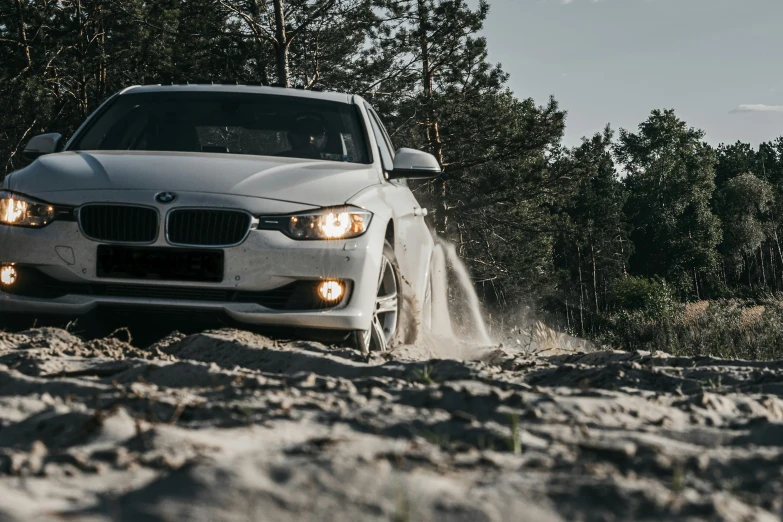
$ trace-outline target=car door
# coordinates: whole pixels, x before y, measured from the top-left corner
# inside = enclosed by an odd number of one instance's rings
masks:
[[[403,285],[410,286],[419,300],[419,306],[423,303],[429,283],[431,258],[434,245],[432,234],[424,219],[427,210],[422,208],[409,188],[406,179],[383,182],[384,198],[394,214],[396,243],[394,249],[404,278]],[[393,171],[393,166],[395,151],[390,138],[377,113],[371,106],[367,105],[366,109],[370,120],[370,126],[378,144],[383,167],[385,172]]]

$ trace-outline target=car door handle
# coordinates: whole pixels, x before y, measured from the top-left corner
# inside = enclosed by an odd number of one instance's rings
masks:
[[[414,216],[419,217],[427,216],[429,211],[425,208],[414,208]]]

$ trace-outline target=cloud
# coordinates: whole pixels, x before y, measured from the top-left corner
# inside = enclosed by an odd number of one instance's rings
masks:
[[[756,112],[779,113],[783,113],[783,105],[776,105],[754,104],[741,104],[736,108],[730,111],[730,113],[752,113]]]

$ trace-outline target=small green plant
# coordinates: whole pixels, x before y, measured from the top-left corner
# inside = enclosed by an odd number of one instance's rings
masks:
[[[253,410],[249,404],[245,403],[242,404],[237,407],[239,411],[245,418],[250,419],[253,415]]]
[[[509,451],[510,451],[517,455],[521,454],[522,450],[521,432],[520,431],[519,415],[513,412],[510,416],[510,421],[511,437],[507,440]]]
[[[432,374],[433,369],[431,365],[426,365],[422,368],[418,368],[414,370],[414,375],[418,381],[424,384],[429,385],[436,384],[435,380],[433,379]]]
[[[66,324],[65,329],[66,331],[70,333],[74,333],[75,332],[78,325],[78,319],[73,319]]]
[[[442,434],[430,431],[421,432],[421,436],[431,443],[431,444],[439,446],[441,449],[448,450],[451,448],[451,444],[450,437],[446,434]]]
[[[484,433],[479,433],[477,436],[476,445],[475,447],[480,451],[496,451],[496,441],[494,437],[488,436]]]
[[[395,497],[396,502],[395,511],[392,518],[393,522],[413,522],[413,511],[407,488],[402,484],[395,487],[396,493]]]
[[[684,488],[684,467],[680,464],[676,464],[672,471],[672,489],[677,492],[681,492]]]
[[[743,482],[741,478],[738,477],[734,477],[729,479],[724,483],[723,488],[725,491],[732,494],[736,494],[742,491]]]
[[[707,379],[707,385],[708,389],[715,390],[719,390],[722,386],[722,376],[718,375],[716,379],[713,380],[712,378]]]

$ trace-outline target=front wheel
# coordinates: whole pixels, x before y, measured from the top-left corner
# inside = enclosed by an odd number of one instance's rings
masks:
[[[372,322],[369,330],[352,332],[351,338],[352,344],[364,354],[368,354],[372,351],[379,352],[386,352],[397,343],[400,333],[399,323],[402,309],[401,280],[398,264],[393,249],[389,243],[385,241],[375,301],[372,313]]]

